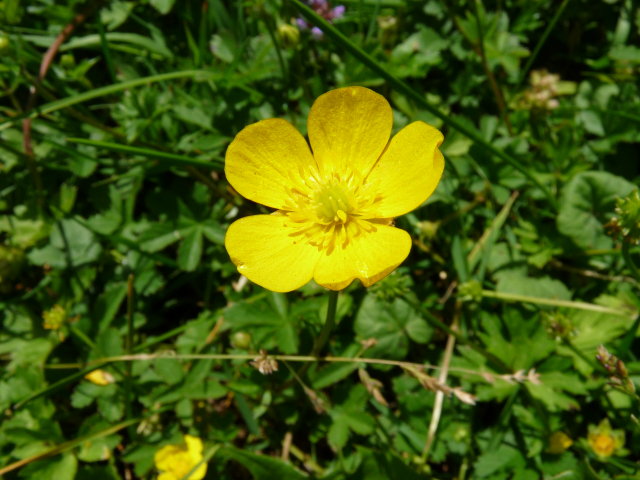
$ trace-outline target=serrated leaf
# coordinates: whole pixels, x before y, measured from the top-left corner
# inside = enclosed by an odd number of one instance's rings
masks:
[[[401,298],[397,298],[390,302],[380,300],[373,294],[369,293],[365,298],[356,317],[354,328],[360,339],[374,338],[378,343],[368,350],[368,354],[372,356],[384,356],[394,358],[404,358],[407,354],[410,338],[421,343],[427,342],[431,337],[433,330],[421,316],[407,301]]]
[[[584,249],[604,249],[611,248],[613,242],[605,233],[604,225],[613,214],[614,203],[616,198],[625,196],[637,187],[623,178],[604,171],[587,171],[575,175],[562,189],[560,208],[557,218],[557,226],[559,231],[573,240],[575,244]]]

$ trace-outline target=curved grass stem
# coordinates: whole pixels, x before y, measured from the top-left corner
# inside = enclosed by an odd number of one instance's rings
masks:
[[[491,298],[512,302],[530,303],[540,305],[569,308],[618,315],[627,317],[631,316],[635,317],[637,313],[631,312],[626,310],[599,305],[585,302],[566,300],[554,299],[538,297],[486,290],[482,290],[482,297]]]

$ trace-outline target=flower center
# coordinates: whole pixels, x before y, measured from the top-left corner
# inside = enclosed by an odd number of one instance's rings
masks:
[[[342,224],[346,223],[350,215],[354,209],[354,201],[353,194],[341,184],[335,183],[331,183],[324,186],[314,194],[313,199],[315,206],[315,212],[318,218],[323,224],[338,223]]]

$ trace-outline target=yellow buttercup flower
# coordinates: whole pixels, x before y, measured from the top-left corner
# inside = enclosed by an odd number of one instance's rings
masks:
[[[587,441],[592,451],[598,456],[602,458],[610,457],[624,446],[624,431],[620,430],[612,430],[609,420],[605,418],[597,425],[599,426],[590,425]]]
[[[341,290],[357,278],[367,287],[389,274],[409,255],[411,240],[407,232],[393,227],[393,218],[417,208],[433,193],[443,172],[444,158],[438,148],[444,138],[438,130],[423,122],[417,121],[400,130],[391,140],[392,110],[385,98],[364,87],[348,87],[331,91],[320,96],[311,107],[307,123],[310,148],[303,136],[287,121],[280,119],[263,120],[244,128],[228,147],[225,160],[225,173],[230,184],[245,198],[278,210],[270,215],[257,215],[239,219],[230,226],[225,237],[225,246],[238,271],[254,282],[270,290],[284,292],[295,290],[313,279],[320,285],[333,290]]]
[[[154,456],[154,462],[157,469],[161,472],[157,480],[182,480],[203,458],[202,454],[203,448],[203,444],[200,438],[189,435],[184,435],[184,444],[180,445],[166,445],[156,452]],[[191,480],[201,480],[205,476],[207,469],[207,464],[203,462],[188,478]]]

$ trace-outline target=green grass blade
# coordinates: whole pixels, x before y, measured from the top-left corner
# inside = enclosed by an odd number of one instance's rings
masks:
[[[222,158],[216,158],[211,162],[183,155],[171,153],[140,147],[136,147],[128,145],[110,142],[100,141],[78,138],[67,138],[66,141],[79,144],[88,145],[109,150],[135,155],[144,156],[157,159],[170,164],[211,168],[224,166],[224,162]]]
[[[289,0],[311,23],[320,28],[324,33],[341,47],[350,53],[361,62],[383,78],[397,91],[412,99],[422,108],[443,121],[448,126],[458,131],[491,153],[507,163],[520,172],[542,191],[553,207],[557,210],[557,201],[548,188],[544,185],[528,170],[524,167],[513,157],[497,148],[482,138],[479,134],[433,106],[419,93],[403,81],[390,73],[372,57],[359,47],[327,21],[314,12],[310,7],[304,4],[299,0]]]
[[[213,72],[202,70],[183,70],[134,79],[119,83],[91,90],[47,103],[33,110],[22,115],[19,115],[0,123],[0,131],[5,129],[17,123],[24,118],[32,118],[42,115],[51,113],[97,98],[117,93],[126,90],[159,82],[185,78],[190,78],[197,81],[204,80],[214,80],[220,76]]]
[[[550,22],[548,23],[546,28],[528,59],[527,62],[520,72],[520,75],[516,87],[520,87],[542,47],[546,41],[549,35],[555,26],[570,0],[564,0],[557,10]]]

